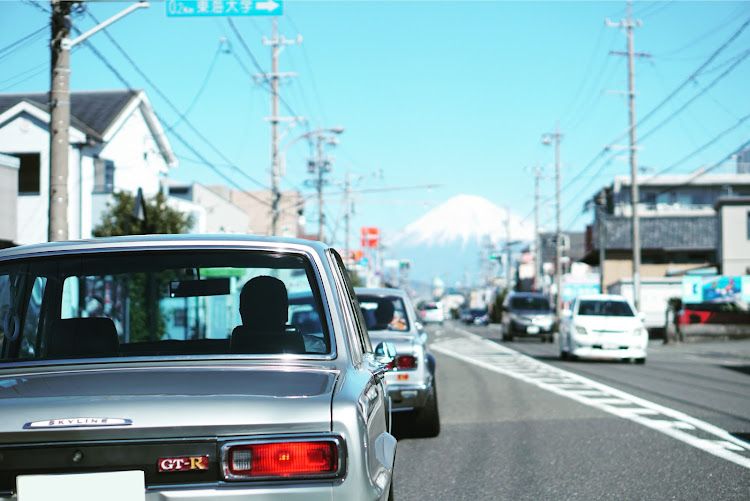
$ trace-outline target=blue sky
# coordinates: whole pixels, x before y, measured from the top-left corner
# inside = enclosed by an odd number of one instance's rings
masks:
[[[627,159],[591,162],[628,127],[626,96],[607,92],[627,89],[626,58],[608,52],[626,50],[626,37],[620,29],[605,26],[605,18],[618,23],[625,15],[625,2],[463,2],[287,1],[279,21],[279,33],[292,40],[300,33],[304,42],[286,47],[280,57],[280,70],[299,74],[281,85],[282,96],[296,114],[309,118],[309,128],[344,126],[339,145],[328,151],[335,156],[329,191],[336,192],[348,169],[358,189],[383,189],[358,194],[351,241],[355,242],[359,226],[379,226],[388,236],[456,194],[480,195],[532,223],[534,183],[531,170],[536,164],[544,169],[542,225],[554,230],[554,150],[540,141],[559,122],[562,134],[562,226],[580,232],[593,217],[582,210],[585,201],[616,174],[630,174]],[[113,24],[107,31],[151,81],[144,79],[102,32],[89,39],[131,86],[144,89],[168,128],[179,116],[158,93],[162,92],[237,169],[233,169],[182,122],[174,128],[239,188],[258,189],[250,178],[268,187],[270,158],[269,93],[246,73],[258,71],[225,18],[167,18],[165,2],[153,2]],[[750,2],[636,2],[632,9],[642,25],[635,30],[635,49],[652,55],[636,62],[637,117],[646,116],[750,19]],[[643,141],[638,163],[656,171],[669,167],[737,123],[750,112],[750,63],[746,58],[750,43],[749,26],[694,80],[637,129],[640,137],[667,118],[671,118]],[[46,91],[49,87],[48,29],[12,50],[2,50],[48,24],[48,2],[0,0],[0,92]],[[123,83],[85,46],[72,54],[71,86],[73,90],[123,88]],[[721,160],[750,137],[750,119],[724,135],[711,146],[674,167],[671,173],[686,173]],[[264,71],[270,71],[270,50],[261,39],[271,35],[270,17],[235,17],[231,19]],[[181,165],[170,175],[178,181],[228,184],[170,135]],[[312,196],[312,190],[304,185],[309,148],[301,140],[289,148],[283,189],[297,188]],[[341,197],[332,192],[327,198],[328,233],[344,244]],[[86,2],[87,8],[100,22],[128,6],[131,2]],[[738,65],[681,113],[673,113],[737,61]],[[74,15],[74,24],[84,31],[97,24],[87,13]],[[315,232],[316,202],[311,198],[306,210],[311,232]],[[301,123],[290,130],[281,146],[308,129]],[[730,172],[730,162],[715,172]],[[421,186],[434,183],[443,185],[429,190]]]

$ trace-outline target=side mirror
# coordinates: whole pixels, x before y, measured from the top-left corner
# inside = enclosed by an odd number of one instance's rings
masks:
[[[421,332],[419,337],[422,342],[422,343],[426,343],[428,340],[428,336],[426,332]]]
[[[379,343],[376,347],[374,353],[376,361],[381,364],[386,365],[394,361],[396,356],[396,349],[392,342],[387,341]]]
[[[562,317],[567,318],[573,317],[572,316],[572,310],[568,309],[564,309],[562,312]]]
[[[646,316],[645,312],[638,312],[638,317],[641,322],[645,322],[646,318]]]

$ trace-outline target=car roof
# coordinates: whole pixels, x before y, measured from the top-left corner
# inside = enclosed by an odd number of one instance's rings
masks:
[[[613,294],[588,294],[584,295],[577,296],[579,300],[604,301],[608,301],[615,300],[628,302],[627,298],[621,295]]]
[[[509,296],[510,297],[537,297],[542,298],[549,299],[549,296],[546,294],[538,292],[511,292]]]
[[[329,247],[322,242],[301,239],[240,234],[161,234],[157,235],[137,235],[93,238],[89,239],[42,243],[26,245],[0,250],[0,259],[51,253],[63,253],[85,251],[107,251],[135,249],[146,247],[163,250],[182,247],[203,247],[208,248],[224,246],[230,246],[284,249],[285,248],[299,250],[304,247],[314,252],[322,252]]]
[[[366,295],[387,296],[391,296],[408,297],[405,291],[401,289],[391,288],[384,288],[362,287],[355,287],[354,290],[356,295]]]

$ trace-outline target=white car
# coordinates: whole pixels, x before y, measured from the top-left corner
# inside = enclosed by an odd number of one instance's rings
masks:
[[[648,339],[648,332],[643,323],[643,315],[638,313],[628,299],[622,296],[598,294],[580,296],[575,299],[569,310],[564,310],[560,328],[559,345],[561,359],[596,358],[631,360],[641,364],[646,362]]]
[[[420,311],[421,319],[423,323],[438,323],[442,325],[445,318],[444,310],[442,303],[438,302],[429,302],[425,303]]]

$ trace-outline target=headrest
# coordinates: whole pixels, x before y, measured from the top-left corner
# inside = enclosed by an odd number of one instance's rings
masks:
[[[119,348],[119,340],[115,325],[112,319],[104,317],[91,317],[89,318],[81,318],[61,319],[54,324],[51,337],[49,341],[48,356],[53,357],[98,356],[116,356]]]

